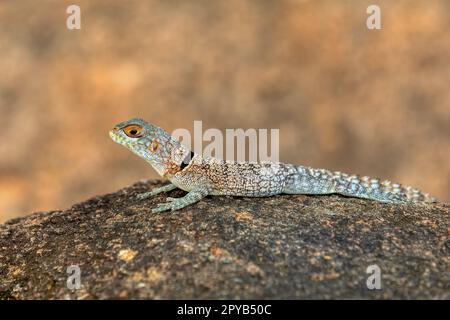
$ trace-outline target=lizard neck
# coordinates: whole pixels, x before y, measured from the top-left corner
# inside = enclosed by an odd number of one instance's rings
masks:
[[[166,156],[157,162],[149,161],[153,167],[158,173],[161,176],[170,180],[177,173],[183,170],[190,162],[194,154],[190,150],[186,148],[177,141],[177,144],[171,144],[171,147],[166,150]]]

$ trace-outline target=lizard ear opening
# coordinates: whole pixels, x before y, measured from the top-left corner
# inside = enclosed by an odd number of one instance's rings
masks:
[[[149,147],[149,150],[153,153],[155,153],[159,147],[159,141],[155,139],[155,140],[152,141]]]
[[[138,138],[143,136],[143,130],[142,126],[135,124],[130,124],[123,128],[123,130],[126,135],[131,138]]]

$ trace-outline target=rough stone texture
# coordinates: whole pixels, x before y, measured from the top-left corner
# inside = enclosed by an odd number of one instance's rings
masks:
[[[189,130],[194,141],[193,120],[202,120],[203,131],[213,127],[226,135],[225,129],[279,129],[279,158],[284,162],[387,179],[419,188],[446,202],[450,202],[450,35],[450,0],[324,0],[320,1],[280,0],[173,1],[145,0],[3,1],[0,5],[0,223],[28,212],[65,208],[91,196],[114,191],[143,177],[159,177],[144,161],[140,161],[109,139],[108,132],[116,123],[138,116],[162,127],[169,132],[183,128]],[[73,3],[81,7],[81,30],[66,30],[67,6]],[[381,7],[382,30],[367,30],[367,7],[373,3]]]
[[[278,196],[266,198],[208,197],[197,204],[174,213],[152,214],[149,209],[165,199],[165,195],[159,195],[145,201],[136,200],[136,194],[162,183],[158,181],[141,182],[112,194],[96,197],[64,211],[43,212],[10,221],[0,227],[0,299],[18,299],[69,298],[73,299],[144,298],[308,298],[450,298],[450,204],[440,204],[424,206],[392,205],[337,196]],[[371,291],[366,288],[366,267],[376,263],[382,271],[382,290]],[[66,288],[67,267],[75,264],[80,266],[82,287],[78,290],[70,290]],[[177,190],[167,193],[173,196],[182,196],[185,192]]]

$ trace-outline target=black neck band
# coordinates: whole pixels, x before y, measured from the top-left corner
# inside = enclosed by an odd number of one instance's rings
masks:
[[[188,166],[195,154],[191,150],[190,154],[185,157],[180,166],[181,171],[182,170],[186,167]]]

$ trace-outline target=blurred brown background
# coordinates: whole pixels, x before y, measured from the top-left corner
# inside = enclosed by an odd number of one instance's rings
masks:
[[[402,1],[227,1],[30,1],[1,1],[0,9],[0,221],[39,210],[60,209],[95,195],[114,191],[143,178],[157,177],[151,167],[109,139],[108,130],[117,122],[136,116],[142,117],[171,131],[176,128],[192,128],[194,120],[203,120],[203,128],[280,128],[281,161],[385,178],[419,187],[445,201],[450,200],[450,2],[446,0]],[[66,6],[77,3],[81,8],[82,30],[69,31],[66,27]],[[366,25],[366,7],[377,3],[382,9],[382,30],[367,30]]]

